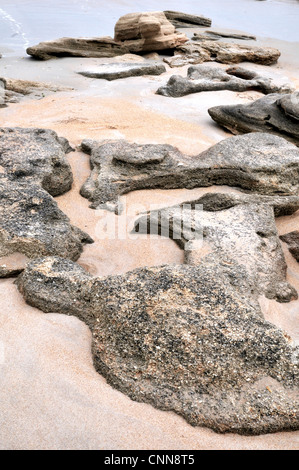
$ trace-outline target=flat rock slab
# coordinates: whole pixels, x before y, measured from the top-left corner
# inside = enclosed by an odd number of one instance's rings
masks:
[[[0,128],[0,172],[6,175],[11,179],[17,181],[25,180],[29,183],[38,183],[48,192],[53,196],[58,196],[70,190],[73,182],[73,177],[71,168],[66,158],[66,154],[72,150],[67,140],[58,136],[54,131],[48,129],[26,128]]]
[[[97,38],[61,38],[56,40],[43,42],[39,43],[38,45],[27,48],[26,52],[34,58],[41,60],[48,60],[57,57],[76,57],[99,58],[113,57],[128,53],[130,52],[125,46],[115,41],[110,37],[101,37]]]
[[[290,252],[297,261],[299,262],[299,231],[294,231],[287,234],[280,236],[280,238],[283,242],[287,243]]]
[[[256,36],[252,35],[233,33],[226,33],[213,30],[209,30],[205,31],[205,36],[217,38],[218,39],[223,38],[227,38],[243,40],[256,40]],[[194,33],[194,35],[191,40],[201,40],[202,38],[200,33]]]
[[[264,77],[253,71],[240,67],[231,67],[225,70],[221,68],[217,68],[205,65],[198,65],[189,67],[186,78],[179,75],[175,75],[171,76],[166,85],[161,87],[157,90],[157,94],[172,97],[179,97],[194,93],[209,91],[227,90],[241,92],[249,90],[256,90],[265,94],[276,93],[289,93],[294,91],[294,87],[290,83],[280,84],[276,84],[271,78]]]
[[[40,82],[16,79],[0,77],[0,92],[2,95],[2,106],[11,103],[17,103],[21,101],[25,96],[34,99],[41,99],[50,94],[55,93],[61,91],[69,91],[73,89],[71,88],[56,86],[51,84]],[[0,108],[1,106],[1,94],[0,95]]]
[[[217,106],[209,109],[208,111],[213,120],[230,131],[235,134],[253,132],[267,132],[281,136],[299,146],[299,128],[298,124],[299,112],[299,95],[297,91],[295,93],[283,95],[279,94],[272,94],[245,105],[239,105]]]
[[[90,140],[83,141],[81,145],[82,150],[90,154],[92,172],[90,176],[81,189],[81,195],[89,199],[92,203],[93,208],[103,207],[106,203],[113,203],[117,207],[118,198],[122,195],[134,190],[160,188],[165,189],[205,187],[216,185],[226,185],[266,195],[297,195],[299,184],[299,152],[297,148],[284,139],[270,134],[259,134],[253,133],[243,136],[239,136],[224,140],[197,156],[191,157],[186,156],[170,145],[140,145],[128,143],[124,140],[99,142]]]
[[[211,26],[212,20],[202,15],[196,15],[188,14],[181,12],[168,10],[163,12],[166,17],[175,27],[180,28],[193,28],[196,26]]]
[[[83,71],[77,72],[80,74],[89,78],[105,79],[110,81],[123,78],[139,76],[148,75],[160,75],[166,71],[165,66],[160,64],[126,63],[112,63],[110,64],[106,64],[96,67],[96,69],[87,71]]]
[[[39,185],[31,183],[25,180],[18,182],[0,173],[0,277],[8,277],[21,271],[25,267],[27,260],[46,255],[55,255],[77,260],[82,252],[84,244],[92,243],[92,239],[85,233],[70,224],[68,217],[59,209],[54,199],[43,189]]]
[[[186,57],[186,60],[191,59],[194,55],[202,57],[202,62],[207,61],[214,61],[227,64],[233,64],[243,62],[252,62],[264,65],[271,65],[277,62],[281,54],[278,49],[270,47],[260,47],[242,44],[219,42],[205,40],[198,43],[190,42],[176,48],[177,53]]]
[[[231,276],[234,280],[234,286],[240,289],[249,295],[264,295],[269,298],[274,298],[280,302],[288,302],[299,297],[296,290],[286,282],[286,275],[287,267],[276,228],[273,208],[275,204],[280,209],[288,207],[294,211],[299,208],[299,198],[277,197],[272,198],[265,196],[235,196],[231,194],[209,194],[197,200],[185,202],[179,205],[149,212],[135,221],[135,232],[155,235],[159,234],[170,237],[185,251],[185,261],[189,264],[197,265],[202,263],[203,245],[207,246],[219,261],[226,263],[231,271]],[[209,210],[204,210],[207,205]]]
[[[182,416],[193,426],[206,426],[218,432],[233,432],[243,434],[257,434],[299,429],[298,405],[298,372],[296,361],[298,352],[291,340],[283,331],[263,319],[260,309],[234,288],[221,266],[213,257],[207,257],[200,266],[190,266],[184,265],[143,268],[121,275],[102,278],[93,278],[77,265],[65,259],[51,257],[36,260],[29,264],[18,280],[19,289],[28,303],[45,311],[75,315],[89,325],[93,334],[93,354],[95,367],[107,380],[110,384],[135,400],[149,403],[160,409],[174,411]]]

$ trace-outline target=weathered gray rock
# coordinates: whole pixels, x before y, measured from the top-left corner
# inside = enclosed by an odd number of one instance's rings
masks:
[[[0,173],[0,277],[7,277],[15,274],[24,268],[28,259],[36,258],[42,256],[56,255],[77,260],[83,249],[83,245],[92,241],[88,235],[70,224],[68,217],[60,211],[54,199],[43,189],[38,185],[28,181],[24,178],[21,183]],[[22,258],[16,267],[15,261],[18,257]]]
[[[299,187],[299,150],[284,139],[268,134],[258,134],[254,133],[244,136],[238,136],[222,141],[196,157],[186,157],[171,145],[143,145],[131,144],[123,140],[101,142],[86,140],[82,142],[82,150],[91,155],[91,165],[92,171],[90,176],[81,189],[81,195],[89,199],[92,203],[93,208],[100,207],[108,202],[116,204],[119,196],[135,190],[160,188],[167,189],[205,187],[213,185],[226,185],[240,188],[267,195],[296,195]]]
[[[205,30],[205,35],[208,39],[209,36],[213,38],[214,39],[227,38],[243,40],[256,40],[256,36],[252,35],[243,34],[231,33],[226,33],[213,30],[207,30],[206,32]],[[201,40],[202,38],[201,34],[199,33],[194,33],[194,35],[191,40]]]
[[[66,158],[66,154],[72,150],[67,140],[58,136],[54,131],[48,129],[26,128],[0,128],[0,172],[9,176],[12,180],[19,181],[25,180],[28,184],[33,183],[38,183],[48,192],[53,196],[58,196],[70,190],[73,182],[73,177],[71,168]]]
[[[230,131],[234,134],[253,132],[266,132],[282,136],[297,145],[299,144],[298,108],[299,96],[297,92],[283,96],[279,94],[271,94],[265,97],[259,99],[250,104],[221,106],[210,108],[208,111],[213,120]]]
[[[239,67],[237,68],[233,67],[226,70],[205,65],[189,67],[186,78],[179,75],[175,75],[171,76],[166,85],[161,87],[157,90],[157,94],[173,97],[179,97],[198,92],[209,91],[228,90],[241,92],[249,90],[256,90],[265,94],[276,93],[289,93],[294,91],[294,87],[288,83],[282,84],[277,84],[269,78],[264,77],[253,71]]]
[[[296,290],[286,280],[287,267],[279,239],[275,223],[273,205],[277,204],[279,197],[274,198],[271,205],[271,197],[261,196],[236,196],[232,194],[224,195],[219,194],[213,195],[209,194],[198,200],[184,203],[179,205],[150,212],[138,218],[135,224],[135,232],[155,235],[159,234],[172,238],[179,246],[185,250],[185,259],[187,263],[197,265],[202,262],[203,243],[208,246],[218,260],[229,265],[236,289],[239,288],[249,296],[260,294],[280,302],[288,302],[298,297]],[[279,204],[279,210],[291,204],[287,197],[281,199],[287,199]],[[246,273],[246,277],[236,276],[235,272],[240,271],[240,265]],[[292,209],[298,210],[299,197],[295,197],[296,202]],[[204,209],[207,205],[209,210]]]
[[[76,57],[99,58],[113,57],[128,53],[129,51],[124,45],[117,42],[110,37],[101,37],[97,38],[61,38],[56,40],[43,42],[39,43],[38,45],[29,47],[26,51],[28,55],[30,55],[36,59],[43,60],[48,60],[57,57],[65,57],[72,56]]]
[[[104,375],[109,383],[135,400],[149,403],[160,409],[174,411],[182,416],[192,425],[209,427],[218,432],[234,432],[242,434],[256,434],[299,429],[297,349],[293,346],[291,338],[278,328],[263,319],[260,309],[233,287],[222,265],[212,257],[206,257],[201,266],[166,266],[140,269],[122,275],[103,278],[93,278],[70,261],[53,257],[32,261],[18,279],[18,285],[27,302],[47,312],[52,311],[76,315],[91,327],[93,335],[93,353],[95,366],[98,372]]]
[[[210,18],[205,17],[201,15],[193,15],[175,11],[168,10],[163,12],[166,17],[175,27],[180,28],[188,28],[198,26],[211,26],[212,22]]]
[[[101,79],[112,80],[130,77],[148,75],[160,75],[166,71],[165,66],[161,64],[127,63],[111,63],[98,66],[93,70],[86,71],[82,71],[78,72],[80,74],[89,78],[96,78]]]
[[[174,26],[169,22],[163,12],[144,12],[142,13],[132,13],[122,16],[117,22],[115,26],[115,41],[121,44],[131,52],[149,52],[175,48],[185,43],[188,39],[185,35],[176,31]]]
[[[208,61],[214,61],[229,64],[233,64],[243,62],[252,62],[265,65],[270,65],[276,63],[279,58],[281,53],[278,49],[270,47],[262,47],[240,44],[209,41],[200,41],[200,43],[190,42],[176,48],[176,52],[181,55],[185,55],[191,58],[194,54],[201,55],[204,53],[208,56]]]
[[[299,231],[294,231],[287,234],[280,236],[280,238],[283,242],[287,243],[290,252],[299,263]]]

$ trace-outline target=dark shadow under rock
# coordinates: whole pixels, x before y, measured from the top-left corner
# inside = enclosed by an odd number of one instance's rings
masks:
[[[92,78],[111,80],[109,81],[123,78],[139,76],[148,75],[160,75],[166,71],[165,65],[152,63],[151,64],[137,63],[111,63],[98,66],[93,70],[87,71],[83,71],[77,72],[85,77]]]
[[[235,134],[254,132],[267,132],[281,136],[299,146],[299,128],[298,124],[299,114],[299,92],[294,93],[285,95],[273,94],[261,98],[249,104],[239,104],[235,105],[219,106],[211,108],[208,111],[213,120],[230,131]]]
[[[280,236],[280,239],[287,244],[290,252],[296,260],[297,261],[299,262],[299,231],[294,231],[287,234]]]
[[[70,190],[73,182],[73,177],[71,168],[66,158],[66,154],[72,150],[67,140],[58,136],[54,131],[48,129],[26,128],[0,128],[0,173],[4,173],[13,180],[18,181],[26,180],[29,183],[38,183],[48,192],[53,196],[58,196]]]
[[[287,83],[281,85],[275,84],[271,78],[264,77],[253,71],[239,67],[235,67],[226,69],[203,65],[189,67],[186,78],[179,75],[175,75],[171,76],[167,84],[161,87],[157,90],[157,94],[172,97],[179,97],[198,92],[226,90],[241,92],[252,90],[260,91],[265,94],[276,93],[291,93],[295,88]]]
[[[91,155],[91,174],[81,189],[81,195],[91,201],[93,209],[109,203],[117,204],[119,197],[131,191],[143,189],[154,189],[159,188],[166,189],[206,187],[214,185],[226,185],[266,195],[288,195],[297,194],[299,186],[299,152],[297,148],[284,139],[268,134],[259,134],[254,133],[243,136],[239,136],[224,140],[197,156],[189,157],[182,154],[176,148],[169,145],[143,145],[131,144],[123,140],[101,142],[86,140],[82,142],[82,150]]]
[[[190,266],[184,265],[143,268],[121,275],[102,278],[93,278],[72,262],[58,258],[48,258],[36,260],[29,264],[18,280],[19,289],[28,303],[47,312],[53,311],[77,316],[89,325],[93,334],[93,354],[95,367],[111,385],[130,396],[133,400],[149,403],[158,408],[179,413],[193,426],[206,426],[218,432],[233,432],[243,434],[257,434],[299,429],[298,406],[298,374],[296,359],[298,353],[289,337],[281,330],[263,319],[260,308],[232,286],[220,263],[212,257],[206,257],[201,266]]]
[[[0,277],[5,277],[13,275],[23,269],[28,259],[43,256],[55,255],[77,260],[82,252],[84,244],[94,242],[88,235],[70,224],[68,217],[59,209],[54,199],[43,189],[38,184],[29,183],[25,180],[19,182],[0,174]],[[16,268],[16,257],[21,258]]]

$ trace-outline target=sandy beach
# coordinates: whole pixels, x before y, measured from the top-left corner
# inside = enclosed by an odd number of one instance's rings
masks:
[[[79,190],[90,173],[89,156],[78,149],[83,139],[123,139],[141,144],[171,144],[187,155],[194,156],[231,135],[213,122],[206,111],[213,106],[251,102],[263,95],[255,90],[239,93],[228,91],[202,92],[179,98],[168,98],[155,93],[174,73],[185,76],[188,66],[172,69],[167,66],[167,72],[159,76],[132,77],[111,82],[83,77],[76,72],[111,63],[113,59],[62,58],[45,62],[31,60],[22,50],[30,44],[67,35],[80,36],[113,35],[113,26],[118,17],[128,12],[144,10],[143,2],[112,2],[104,9],[102,2],[69,0],[60,2],[60,15],[54,16],[55,6],[45,7],[39,1],[24,2],[19,0],[14,8],[4,1],[0,8],[0,42],[0,76],[48,83],[70,89],[49,94],[38,101],[28,95],[20,101],[0,110],[1,127],[34,127],[51,129],[67,139],[75,150],[67,155],[74,175],[74,183],[70,192],[55,198],[59,207],[70,219],[71,223],[88,233],[96,242],[85,247],[78,263],[94,276],[121,274],[138,267],[184,263],[184,253],[172,240],[164,238],[153,240],[141,235],[137,240],[108,240],[103,232],[101,223],[105,210],[91,210],[89,201],[80,196]],[[91,351],[91,334],[87,326],[76,318],[54,312],[46,314],[26,304],[14,283],[15,279],[0,279],[0,449],[67,449],[128,450],[132,449],[223,450],[299,450],[299,431],[250,436],[231,434],[218,434],[207,428],[193,427],[175,413],[161,411],[147,404],[135,402],[106,383],[93,367]],[[298,31],[299,5],[298,1],[274,2],[256,2],[252,1],[239,2],[202,2],[199,12],[213,18],[216,29],[257,34],[257,44],[279,48],[282,54],[277,64],[269,66],[245,63],[246,67],[283,81],[288,78],[299,90],[299,35]],[[166,190],[143,190],[130,193],[125,197],[129,215],[128,233],[137,214],[136,209],[138,203],[147,209],[151,203],[163,207],[195,198],[209,192],[240,192],[224,186],[206,188]],[[289,334],[295,344],[299,344],[299,300],[284,304],[260,296],[260,303],[265,318]],[[299,229],[299,212],[276,219],[277,228],[280,235]],[[299,292],[299,265],[282,243],[288,267],[287,279]],[[151,2],[146,9],[180,9],[179,2]],[[39,20],[44,14],[54,19],[44,31]],[[184,4],[184,11],[197,12],[196,2],[190,0]],[[285,12],[285,27],[279,24],[279,11]],[[260,12],[256,22],[249,24],[248,10],[253,16]],[[263,16],[271,11],[275,13],[275,23]],[[233,25],[232,10],[240,20]],[[128,56],[121,60],[132,61],[137,58]],[[29,20],[30,10],[36,15]],[[62,25],[65,14],[69,21]]]

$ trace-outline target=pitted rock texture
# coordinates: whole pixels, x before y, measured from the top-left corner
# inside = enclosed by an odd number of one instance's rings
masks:
[[[287,83],[280,85],[273,82],[270,78],[264,77],[253,71],[239,67],[234,67],[226,69],[216,68],[211,66],[201,65],[189,67],[186,78],[179,75],[175,75],[171,76],[167,84],[161,87],[157,90],[157,94],[172,97],[179,97],[194,93],[206,91],[228,90],[242,92],[249,90],[256,90],[265,94],[276,93],[289,93],[293,91],[294,87]]]
[[[84,243],[92,243],[92,239],[85,233],[70,224],[68,217],[59,209],[56,202],[46,191],[36,184],[30,183],[25,179],[21,182],[16,181],[0,173],[0,277],[5,277],[13,275],[23,270],[28,259],[43,256],[55,255],[77,260],[82,252]],[[15,259],[20,257],[20,262],[16,264]]]
[[[218,42],[205,40],[198,42],[190,42],[176,48],[177,53],[191,58],[195,54],[202,54],[204,53],[208,55],[208,61],[214,61],[227,64],[234,64],[246,61],[247,62],[252,62],[264,65],[271,65],[277,62],[281,54],[278,49],[270,47],[260,47],[248,45],[232,43]]]
[[[54,196],[58,196],[70,190],[73,182],[73,177],[71,168],[66,158],[66,154],[72,150],[67,140],[58,136],[54,131],[46,129],[28,128],[0,128],[0,172],[5,174],[15,181],[20,181],[25,180],[29,183],[38,183],[48,192]]]
[[[81,189],[81,195],[91,201],[93,208],[101,207],[108,203],[116,204],[120,196],[134,190],[159,188],[166,189],[205,187],[215,185],[226,185],[267,195],[296,195],[299,187],[299,150],[284,139],[268,134],[252,134],[228,138],[195,157],[188,157],[179,152],[176,148],[169,145],[143,145],[131,144],[123,140],[98,142],[90,140],[83,141],[81,146],[82,150],[90,154],[92,173]]]
[[[196,15],[188,14],[181,12],[168,10],[163,12],[166,17],[175,27],[180,28],[193,28],[196,26],[205,26],[209,27],[212,23],[211,19],[201,15]]]
[[[299,128],[298,124],[299,114],[299,110],[298,106],[299,100],[299,92],[284,95],[276,94],[271,94],[246,105],[242,104],[223,106],[217,106],[209,109],[208,111],[213,120],[230,131],[234,134],[253,132],[265,132],[275,134],[281,136],[299,146]]]
[[[168,20],[163,12],[145,12],[141,13],[132,13],[122,16],[117,22],[115,26],[115,33],[114,40],[121,44],[131,52],[149,52],[169,49],[173,49],[183,44],[188,41],[188,38],[182,33],[177,32],[172,24]]]
[[[299,262],[299,231],[294,231],[287,234],[280,236],[280,239],[287,244],[290,252],[297,261]]]
[[[185,263],[197,265],[201,263],[204,243],[216,257],[236,270],[231,274],[237,286],[250,295],[264,295],[269,298],[274,298],[280,302],[288,302],[299,297],[296,290],[286,280],[287,267],[275,224],[274,212],[275,198],[271,204],[271,197],[259,197],[244,196],[244,205],[241,197],[236,197],[234,206],[234,195],[208,194],[198,200],[155,211],[151,211],[135,221],[135,232],[155,235],[159,234],[172,238],[179,246],[185,250]],[[234,273],[242,270],[246,272],[245,283],[243,278]],[[298,208],[299,199],[297,196],[293,211]],[[288,204],[287,197],[280,209]],[[231,207],[220,207],[226,204]],[[207,205],[209,210],[204,209]]]
[[[18,285],[27,302],[47,312],[52,311],[76,315],[92,328],[94,364],[98,372],[104,375],[109,383],[135,400],[149,403],[163,410],[171,410],[181,415],[192,425],[209,427],[218,432],[234,432],[242,434],[256,434],[299,429],[298,400],[298,376],[297,359],[298,351],[284,332],[263,319],[259,308],[233,288],[219,262],[208,256],[200,266],[183,265],[142,268],[122,275],[103,278],[93,278],[70,261],[52,257],[33,261],[18,279]]]
[[[127,63],[111,63],[98,66],[93,70],[77,72],[80,74],[89,78],[105,79],[110,81],[123,78],[139,76],[148,75],[160,75],[166,71],[165,66],[161,64]]]
[[[111,37],[107,36],[108,37],[88,38],[62,38],[50,41],[42,42],[35,46],[32,46],[26,49],[27,54],[36,59],[43,60],[48,60],[57,57],[67,57],[71,56],[76,57],[99,58],[114,57],[128,53],[129,51],[124,45],[114,41]]]

